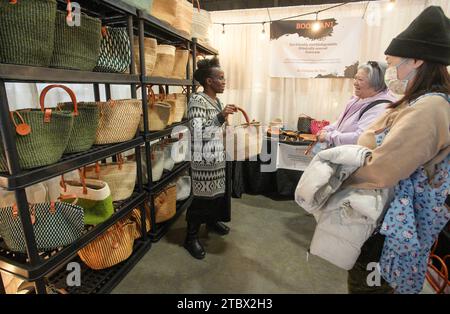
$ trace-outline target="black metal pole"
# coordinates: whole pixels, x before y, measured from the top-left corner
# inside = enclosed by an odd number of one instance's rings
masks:
[[[140,194],[143,190],[143,185],[142,166],[142,162],[141,147],[139,146],[135,148],[135,159],[137,171],[137,183],[138,191]]]
[[[106,99],[107,101],[111,100],[111,86],[108,82],[106,85],[105,83],[105,91]]]
[[[10,119],[8,99],[7,98],[5,82],[0,79],[0,131],[10,175],[16,175],[20,173],[21,169],[20,169],[18,153],[15,141],[15,136],[12,123]],[[38,253],[36,241],[31,220],[28,202],[26,196],[25,189],[19,189],[15,191],[16,202],[19,210],[19,215],[24,236],[26,249],[29,259],[29,261],[32,266],[36,266],[40,264],[41,260]],[[36,282],[36,291],[39,293],[47,293],[42,278]]]
[[[151,233],[153,237],[153,238],[157,236],[158,230],[158,228],[155,219],[156,216],[154,203],[155,195],[151,193],[150,196],[149,200],[150,212]]]
[[[101,98],[100,97],[100,91],[98,82],[93,84],[94,88],[94,97],[96,102],[99,102]]]
[[[197,40],[198,39],[194,38],[192,40],[192,50],[193,68],[192,73],[194,73],[196,69],[196,64],[197,44]],[[196,86],[194,77],[192,77],[193,92],[197,91],[196,90],[195,88]]]
[[[136,62],[135,58],[134,43],[134,35],[133,20],[133,16],[129,14],[127,22],[128,32],[130,43],[131,60],[130,67],[130,74],[135,76],[136,72],[136,68],[135,64]],[[137,97],[136,85],[135,84],[131,84],[131,98],[136,99]]]

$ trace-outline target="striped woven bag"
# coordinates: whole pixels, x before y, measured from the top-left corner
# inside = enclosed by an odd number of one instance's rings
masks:
[[[78,252],[78,254],[81,259],[86,265],[95,270],[103,269],[111,267],[125,260],[132,255],[134,240],[136,233],[136,226],[134,222],[130,220],[126,220],[118,223],[109,228],[106,232],[101,235],[92,242]]]
[[[106,27],[102,27],[102,39],[100,47],[100,54],[94,71],[100,72],[121,73],[125,72],[129,68],[131,61],[131,45],[127,30],[125,27],[121,28]]]

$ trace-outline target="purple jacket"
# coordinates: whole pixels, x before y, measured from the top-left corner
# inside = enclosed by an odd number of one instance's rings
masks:
[[[364,113],[360,119],[358,119],[361,110],[371,103],[377,100],[386,99],[395,102],[397,99],[387,90],[379,93],[372,97],[363,99],[353,96],[347,104],[345,109],[336,122],[324,128],[326,132],[326,140],[330,146],[336,146],[348,144],[356,144],[359,137],[372,123],[386,111],[386,107],[390,104],[379,104],[373,107]]]

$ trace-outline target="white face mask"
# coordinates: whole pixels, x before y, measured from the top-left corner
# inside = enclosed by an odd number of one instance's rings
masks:
[[[398,74],[397,71],[398,67],[407,61],[409,60],[405,58],[402,62],[395,66],[387,68],[385,74],[385,81],[386,85],[391,92],[398,95],[404,95],[409,81],[415,74],[416,70],[412,70],[405,79],[401,80],[398,78]]]

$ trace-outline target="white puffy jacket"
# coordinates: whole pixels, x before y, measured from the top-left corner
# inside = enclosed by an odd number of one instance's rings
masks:
[[[389,189],[364,190],[347,187],[341,188],[342,182],[361,166],[364,165],[365,158],[372,152],[366,148],[356,145],[344,145],[322,151],[316,155],[309,166],[305,171],[296,189],[295,198],[298,204],[314,215],[318,223],[310,247],[310,253],[318,256],[346,270],[351,269],[359,256],[361,247],[374,231],[391,197]]]

